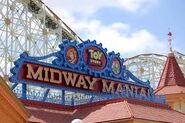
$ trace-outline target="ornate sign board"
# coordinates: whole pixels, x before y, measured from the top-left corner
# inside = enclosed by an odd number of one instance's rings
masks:
[[[73,89],[80,90],[84,90],[93,92],[106,93],[121,94],[124,90],[128,90],[134,93],[143,95],[147,95],[151,93],[151,88],[149,82],[144,82],[138,79],[130,72],[126,68],[123,64],[124,60],[120,57],[119,52],[117,55],[113,52],[107,53],[107,51],[104,47],[103,49],[101,44],[97,44],[96,41],[86,41],[82,43],[78,44],[74,41],[65,40],[61,45],[59,45],[60,50],[58,52],[52,53],[42,57],[33,57],[29,56],[25,52],[21,54],[19,59],[13,63],[16,65],[11,70],[13,76],[9,78],[11,82],[17,82],[24,83],[35,84],[43,86],[48,86],[52,87]],[[45,60],[52,57],[55,57],[51,63],[43,62]]]

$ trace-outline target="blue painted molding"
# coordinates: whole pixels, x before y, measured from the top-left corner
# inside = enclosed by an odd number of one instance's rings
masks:
[[[26,62],[38,64],[65,70],[84,74],[91,75],[95,77],[99,77],[116,81],[122,82],[128,84],[135,85],[147,88],[151,88],[150,85],[149,81],[145,82],[144,82],[140,80],[136,77],[123,65],[124,59],[120,57],[120,54],[118,53],[113,52],[107,53],[107,49],[102,47],[102,44],[97,44],[96,41],[90,41],[88,40],[84,42],[79,44],[75,41],[64,40],[62,44],[59,45],[60,50],[56,52],[49,54],[45,56],[37,57],[29,56],[25,51],[21,54],[19,59],[14,62],[15,66],[10,70],[13,75],[8,79],[12,82],[17,82],[26,83],[23,81],[18,79],[18,78],[22,65]],[[102,51],[106,58],[106,63],[105,67],[101,70],[96,70],[92,69],[85,63],[83,55],[85,51],[85,49],[90,46],[96,47]],[[76,63],[72,64],[67,61],[66,51],[68,47],[73,47],[75,48],[78,55],[78,59]],[[111,68],[112,60],[112,58],[116,58],[120,63],[120,71],[118,74],[114,74]],[[54,56],[54,60],[49,63],[43,62],[43,60],[46,60],[50,58]]]
[[[89,103],[97,101],[115,98],[121,97],[125,97],[142,99],[155,102],[164,103],[166,99],[157,98],[154,94],[149,81],[144,82],[140,80],[135,76],[128,70],[126,68],[123,64],[124,63],[124,59],[120,57],[120,53],[111,52],[107,53],[107,49],[102,47],[102,44],[97,44],[96,41],[90,41],[88,40],[84,42],[79,44],[75,41],[64,40],[62,44],[59,45],[60,50],[56,52],[49,54],[45,56],[37,57],[30,56],[25,52],[21,53],[19,58],[14,63],[15,66],[10,70],[13,75],[8,79],[12,82],[15,83],[13,87],[16,92],[17,96],[24,99],[33,99],[41,101],[48,102],[56,103],[55,100],[51,100],[47,99],[47,95],[49,95],[49,88],[54,89],[61,90],[62,95],[61,99],[59,99],[58,103],[64,105],[75,105],[85,103],[83,100],[77,100],[73,97],[68,100],[65,91],[67,91],[89,95],[93,98],[87,99],[86,103]],[[122,94],[110,94],[102,92],[94,92],[85,90],[81,90],[68,87],[55,86],[47,84],[41,83],[37,83],[30,80],[20,80],[19,75],[23,65],[25,62],[30,63],[42,65],[58,69],[74,72],[81,74],[91,75],[91,76],[99,78],[111,80],[113,81],[125,83],[125,84],[138,86],[146,88],[149,90],[149,94],[145,96],[140,95],[136,92],[132,92],[131,90],[127,90],[124,88]],[[93,70],[85,60],[84,53],[85,55],[87,47],[95,48],[95,50],[99,50],[104,56],[104,60],[106,60],[105,65],[100,70],[94,69]],[[36,86],[48,88],[48,90],[43,96],[42,92],[36,93],[30,94],[32,93],[27,92],[27,84],[30,84]],[[76,57],[72,62],[67,53],[69,51],[75,51],[71,55]],[[16,88],[16,84],[20,84],[19,83],[23,84],[21,92],[19,88]],[[51,58],[50,62],[44,62]],[[114,61],[117,64],[113,64]],[[37,96],[38,93],[41,96]]]

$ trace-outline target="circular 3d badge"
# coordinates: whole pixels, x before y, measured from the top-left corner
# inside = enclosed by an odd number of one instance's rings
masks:
[[[121,70],[121,64],[119,59],[115,57],[113,57],[112,60],[111,64],[111,68],[112,72],[116,75],[120,74]]]
[[[71,64],[76,64],[78,61],[78,52],[76,48],[77,47],[71,46],[69,46],[66,51],[66,58],[67,62],[69,62]]]
[[[83,55],[86,65],[88,65],[90,68],[98,71],[99,70],[103,70],[105,68],[107,60],[106,61],[106,56],[103,51],[99,48],[95,46],[89,46],[85,48],[84,55]]]

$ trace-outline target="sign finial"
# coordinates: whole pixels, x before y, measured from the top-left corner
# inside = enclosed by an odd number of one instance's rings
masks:
[[[173,52],[172,49],[172,33],[170,32],[169,31],[168,36],[169,47],[169,51],[172,52]]]

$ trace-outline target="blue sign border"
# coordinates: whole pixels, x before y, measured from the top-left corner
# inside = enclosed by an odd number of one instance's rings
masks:
[[[97,44],[96,41],[90,41],[88,40],[83,42],[79,44],[75,41],[64,40],[62,44],[59,45],[60,50],[56,52],[40,57],[34,57],[30,56],[25,52],[21,54],[19,59],[14,62],[15,66],[15,67],[11,69],[11,73],[13,74],[10,78],[11,83],[12,82],[17,82],[26,83],[23,81],[19,80],[19,74],[23,63],[27,62],[32,63],[49,66],[52,67],[59,69],[67,70],[68,71],[91,75],[94,77],[97,77],[111,80],[125,83],[126,84],[134,85],[147,88],[151,88],[149,81],[144,82],[140,80],[136,77],[128,70],[126,68],[124,64],[123,66],[124,59],[120,57],[120,54],[118,53],[113,52],[107,53],[107,49],[106,48],[102,48],[102,44]],[[98,48],[102,50],[102,51],[106,56],[107,63],[104,69],[100,70],[96,70],[92,69],[84,62],[83,55],[85,49],[90,46],[93,46]],[[76,48],[78,52],[78,62],[74,65],[68,62],[66,58],[66,49],[70,46],[72,46]],[[118,58],[121,64],[121,70],[119,74],[118,75],[113,73],[111,67],[111,59],[115,57]],[[55,57],[55,59],[50,63],[43,62],[43,60],[46,60],[51,57]]]

